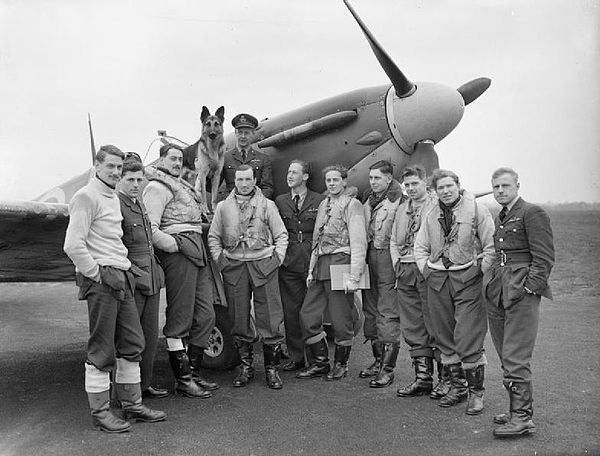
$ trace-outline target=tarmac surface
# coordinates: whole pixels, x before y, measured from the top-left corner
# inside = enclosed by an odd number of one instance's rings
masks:
[[[507,410],[508,400],[502,385],[498,359],[488,337],[486,344],[489,363],[486,373],[485,411],[475,418],[465,415],[465,403],[445,410],[427,397],[397,398],[395,390],[413,379],[407,349],[403,343],[393,386],[381,390],[367,387],[368,380],[358,378],[358,371],[370,362],[370,347],[357,337],[351,357],[349,376],[339,382],[295,379],[292,373],[283,373],[284,388],[278,392],[265,387],[261,355],[255,361],[256,377],[249,387],[238,389],[231,386],[234,371],[212,371],[206,376],[219,382],[221,386],[209,400],[190,399],[175,395],[159,400],[146,400],[147,405],[168,411],[167,422],[153,424],[135,423],[130,433],[111,435],[93,430],[83,385],[87,319],[85,303],[76,300],[76,289],[73,283],[58,284],[0,284],[0,455],[261,455],[499,455],[600,455],[600,308],[597,296],[561,296],[553,302],[546,300],[542,303],[541,322],[534,360],[535,435],[514,440],[493,439],[492,415]],[[156,385],[174,388],[162,338],[156,365]]]

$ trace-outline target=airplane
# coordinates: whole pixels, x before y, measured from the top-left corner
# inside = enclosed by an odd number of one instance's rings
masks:
[[[293,158],[300,158],[310,163],[313,170],[319,171],[328,164],[339,163],[349,168],[348,184],[358,187],[359,192],[368,188],[369,165],[384,158],[395,164],[394,177],[398,177],[407,165],[422,164],[429,173],[439,167],[439,159],[434,147],[460,123],[466,106],[475,100],[489,88],[491,80],[484,77],[475,79],[455,89],[438,83],[428,82],[413,82],[403,73],[379,43],[347,0],[342,0],[364,34],[377,60],[392,84],[359,89],[328,98],[277,116],[261,120],[253,143],[272,158],[275,195],[287,191],[286,174],[289,163]],[[94,176],[94,167],[29,202],[0,202],[0,282],[36,282],[73,280],[74,268],[62,249],[68,220],[68,203],[74,194]],[[153,143],[165,144],[171,142],[187,147],[186,143],[162,131]],[[310,188],[322,192],[326,188],[319,172],[315,172],[309,183]],[[227,149],[232,149],[236,142],[232,132],[225,139]],[[89,117],[92,158],[95,150]]]

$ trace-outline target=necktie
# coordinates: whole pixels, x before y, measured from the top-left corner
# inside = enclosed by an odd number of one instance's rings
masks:
[[[507,214],[508,210],[507,206],[502,206],[502,208],[499,214],[499,220],[502,221],[503,221]]]
[[[246,150],[244,148],[241,152],[242,157],[242,161],[245,163],[246,162],[247,154]]]
[[[299,212],[300,208],[300,195],[296,194],[293,199],[295,207],[295,211],[296,213]]]

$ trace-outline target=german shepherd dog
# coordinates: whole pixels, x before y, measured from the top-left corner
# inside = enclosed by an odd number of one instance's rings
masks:
[[[201,136],[197,143],[187,148],[184,152],[184,165],[196,171],[195,188],[202,196],[203,201],[207,204],[207,196],[206,192],[207,182],[207,178],[211,183],[211,211],[214,212],[216,206],[222,171],[224,163],[225,144],[223,136],[224,110],[223,106],[219,107],[213,116],[211,115],[207,107],[203,105],[200,117],[202,124],[202,131]],[[189,177],[193,176],[192,172],[188,172]]]

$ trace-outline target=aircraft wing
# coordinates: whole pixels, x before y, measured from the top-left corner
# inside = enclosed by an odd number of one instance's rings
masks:
[[[68,204],[51,203],[31,201],[23,202],[8,202],[0,201],[0,282],[45,282],[74,280],[74,266],[63,251],[63,246],[68,219]]]

